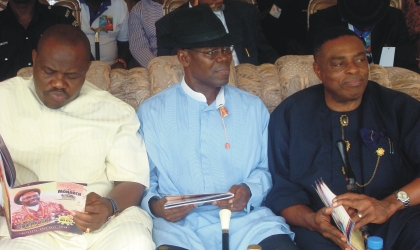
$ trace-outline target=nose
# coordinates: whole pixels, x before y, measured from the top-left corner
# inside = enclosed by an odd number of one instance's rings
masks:
[[[51,85],[56,88],[59,89],[63,89],[67,87],[68,85],[65,79],[64,75],[58,74],[56,74],[56,75],[52,81],[51,80]]]
[[[230,60],[228,59],[232,57],[232,54],[231,53],[223,52],[223,50],[220,50],[220,51],[216,59],[220,62]]]
[[[350,74],[354,74],[358,73],[360,69],[358,65],[355,62],[351,61],[350,63],[349,61],[347,68],[347,72]]]

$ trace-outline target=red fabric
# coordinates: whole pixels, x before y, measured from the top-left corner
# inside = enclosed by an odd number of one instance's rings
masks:
[[[12,214],[12,226],[15,230],[21,228],[21,225],[27,223],[39,221],[46,219],[51,218],[49,219],[54,220],[55,215],[59,214],[62,215],[67,215],[71,213],[63,207],[63,205],[57,203],[51,202],[44,202],[40,201],[38,210],[36,211],[27,208],[23,206],[17,211]],[[46,223],[49,220],[45,220]]]

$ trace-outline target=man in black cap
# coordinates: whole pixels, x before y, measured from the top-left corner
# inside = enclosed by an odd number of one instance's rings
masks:
[[[0,11],[0,81],[16,76],[18,70],[24,67],[31,67],[33,63],[32,58],[32,50],[36,49],[38,41],[41,35],[46,29],[55,24],[71,24],[78,27],[78,25],[72,14],[70,9],[62,6],[49,6],[42,4],[37,0],[9,0],[6,10]]]
[[[407,27],[404,16],[401,10],[390,7],[390,0],[338,0],[337,5],[321,10],[310,16],[306,50],[308,54],[313,54],[312,45],[316,36],[326,29],[333,27],[345,27],[353,31],[361,37],[364,42],[368,57],[371,63],[379,64],[382,56],[382,51],[384,47],[395,47],[394,61],[393,66],[404,68],[419,72],[415,56],[415,49],[413,41],[410,40]]]
[[[222,234],[219,216],[220,209],[228,209],[232,211],[229,233],[231,249],[246,249],[248,245],[259,243],[264,250],[277,249],[297,249],[292,240],[293,234],[282,217],[278,217],[262,204],[272,184],[267,161],[267,128],[269,116],[266,108],[259,98],[251,94],[228,85],[232,54],[231,45],[241,40],[238,36],[226,33],[222,23],[213,13],[208,4],[180,10],[174,12],[174,32],[162,38],[164,42],[177,48],[177,55],[186,75],[182,81],[142,103],[137,112],[142,125],[140,131],[144,137],[149,156],[151,184],[141,203],[141,207],[150,213],[154,219],[153,238],[157,246],[168,245],[172,249],[188,249],[201,250],[222,248]],[[218,201],[206,206],[189,205],[167,209],[164,206],[167,201],[164,195],[171,194],[177,195],[209,193],[228,192],[235,194],[233,198]]]

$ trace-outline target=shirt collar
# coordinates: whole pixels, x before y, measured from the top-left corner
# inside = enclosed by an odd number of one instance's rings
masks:
[[[347,22],[348,26],[348,28],[357,34],[357,36],[364,38],[365,38],[371,33],[375,26],[374,24],[371,29],[363,32],[361,36],[360,33],[359,29],[350,23],[348,22],[343,18],[342,17],[342,22]]]
[[[207,103],[207,100],[205,96],[201,93],[197,92],[193,90],[186,84],[185,79],[184,77],[181,82],[181,86],[185,93],[190,97],[197,101]],[[224,86],[222,86],[217,96],[215,101],[216,103],[216,107],[218,108],[222,106],[224,106],[225,102],[224,91]]]

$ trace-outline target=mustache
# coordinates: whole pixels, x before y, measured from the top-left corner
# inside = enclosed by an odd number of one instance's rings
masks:
[[[63,89],[54,88],[46,92],[49,93],[56,92],[60,92],[66,95],[66,97],[69,97],[69,94]]]

